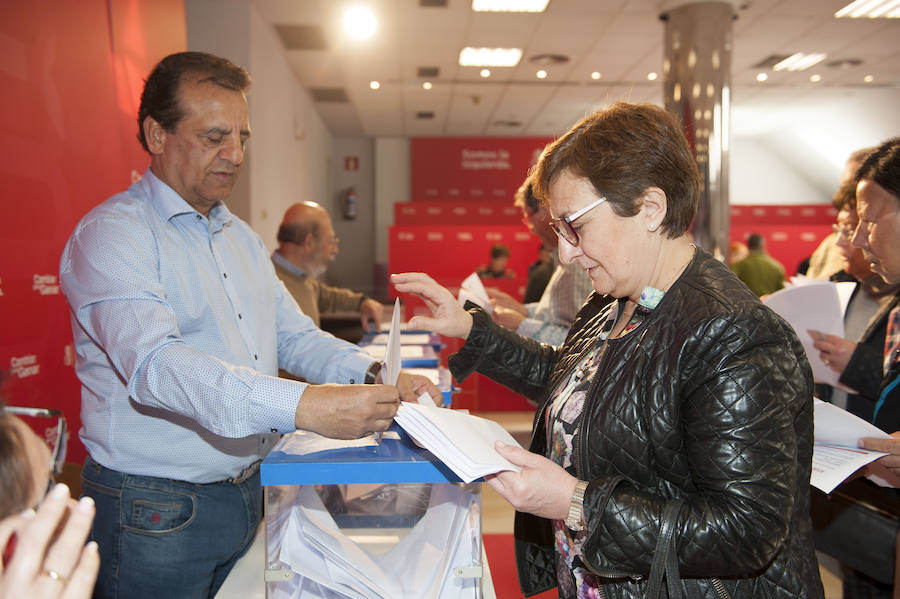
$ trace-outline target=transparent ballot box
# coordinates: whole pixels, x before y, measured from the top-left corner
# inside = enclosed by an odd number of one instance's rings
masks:
[[[300,431],[284,436],[260,466],[265,499],[266,555],[266,595],[268,599],[302,598],[417,599],[482,598],[481,482],[465,484],[431,453],[417,446],[396,424],[377,445],[372,437],[351,441],[339,441]]]

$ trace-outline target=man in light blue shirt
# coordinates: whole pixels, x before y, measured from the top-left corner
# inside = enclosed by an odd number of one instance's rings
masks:
[[[402,374],[397,387],[360,384],[378,381],[378,366],[356,347],[319,330],[301,311],[277,277],[261,238],[224,206],[239,171],[250,131],[245,93],[250,79],[243,69],[209,54],[186,52],[165,57],[148,77],[141,99],[139,139],[152,160],[142,180],[93,209],[78,223],[61,256],[60,281],[72,313],[77,373],[82,384],[82,440],[90,453],[83,470],[83,489],[98,505],[92,536],[99,544],[102,564],[95,597],[212,597],[231,568],[253,540],[260,518],[259,461],[272,445],[274,434],[303,429],[338,438],[355,438],[388,428],[400,399],[413,399],[425,390],[439,398],[439,392],[426,378]],[[317,385],[276,378],[279,366]]]

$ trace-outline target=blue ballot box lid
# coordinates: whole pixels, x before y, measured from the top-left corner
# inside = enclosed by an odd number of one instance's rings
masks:
[[[371,445],[339,448],[303,454],[284,450],[289,444],[286,436],[275,446],[262,463],[260,469],[262,486],[281,485],[403,483],[445,483],[462,481],[450,469],[428,451],[415,445],[407,434],[394,422],[389,430],[400,436],[386,434],[380,445]],[[312,435],[312,433],[298,432],[291,435]]]

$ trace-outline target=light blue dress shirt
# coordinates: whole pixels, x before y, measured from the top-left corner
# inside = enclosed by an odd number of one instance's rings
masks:
[[[220,203],[205,218],[148,169],[142,180],[93,209],[80,221],[63,251],[60,268],[61,287],[71,308],[76,357],[76,372],[82,384],[81,439],[96,462],[122,472],[203,483],[227,479],[267,453],[273,440],[270,433],[294,431],[295,411],[307,384],[276,377],[279,366],[314,383],[362,383],[371,358],[354,346],[318,329],[300,309],[277,277],[261,238]]]

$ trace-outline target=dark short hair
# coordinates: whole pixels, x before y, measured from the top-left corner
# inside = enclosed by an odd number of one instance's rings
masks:
[[[757,233],[752,233],[748,236],[746,244],[749,250],[758,250],[763,248],[764,244],[764,239],[762,235]]]
[[[832,204],[837,211],[845,210],[856,210],[856,191],[857,181],[850,179],[841,184],[839,188],[834,195],[832,199]]]
[[[896,137],[886,141],[876,148],[863,162],[857,172],[855,179],[856,183],[863,179],[872,180],[894,196],[900,202],[900,137]]]
[[[492,260],[497,259],[501,257],[510,257],[510,251],[508,247],[503,244],[498,243],[493,245],[490,252],[490,256]]]
[[[308,221],[283,224],[279,227],[277,234],[277,241],[281,243],[293,243],[301,246],[305,241],[308,235],[312,234],[315,240],[320,240],[320,225],[318,220],[308,220]]]
[[[23,436],[16,417],[9,413],[0,410],[0,490],[0,519],[18,513],[31,506],[28,504],[34,490],[30,464],[25,449],[26,440]]]
[[[161,60],[146,79],[141,98],[138,116],[138,138],[145,151],[149,151],[142,124],[148,116],[153,118],[167,131],[173,131],[185,114],[178,97],[180,83],[187,75],[196,76],[200,82],[208,82],[233,91],[244,91],[250,87],[250,75],[242,68],[223,58],[201,52],[178,52],[170,55]]]
[[[598,195],[605,196],[617,215],[627,218],[636,215],[641,207],[638,200],[649,187],[659,187],[667,196],[667,213],[661,225],[669,238],[678,237],[687,231],[698,208],[700,178],[696,162],[679,123],[665,110],[653,105],[620,102],[586,117],[545,149],[535,171],[534,190],[539,199],[546,201],[550,185],[559,174],[567,170],[590,181]]]

